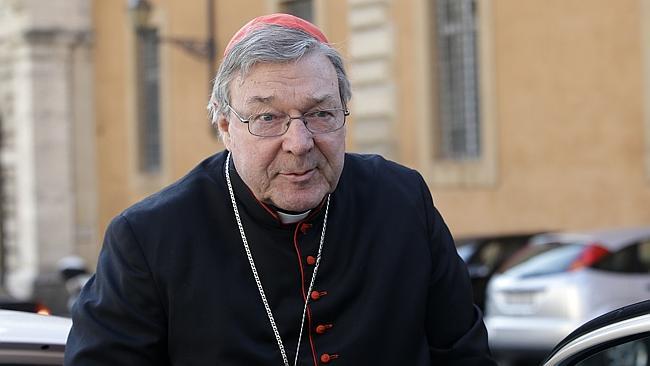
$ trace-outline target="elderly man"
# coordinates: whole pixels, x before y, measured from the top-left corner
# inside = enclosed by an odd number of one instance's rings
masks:
[[[464,265],[456,254],[452,237],[433,203],[427,187],[419,173],[374,155],[345,154],[345,124],[351,92],[340,55],[314,25],[287,14],[275,14],[254,19],[233,36],[217,75],[209,108],[227,150],[210,157],[176,183],[124,211],[108,226],[95,277],[87,284],[75,306],[65,365],[473,365],[493,365],[480,312],[472,305],[470,286]]]

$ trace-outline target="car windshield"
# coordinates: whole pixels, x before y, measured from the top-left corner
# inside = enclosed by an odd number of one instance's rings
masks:
[[[528,246],[516,254],[501,268],[499,272],[518,277],[527,277],[559,273],[567,270],[571,264],[580,254],[584,248],[584,245],[578,244],[556,243],[548,243]]]

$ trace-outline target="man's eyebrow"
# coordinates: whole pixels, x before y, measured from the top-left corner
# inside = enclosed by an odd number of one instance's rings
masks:
[[[309,105],[316,106],[327,102],[334,101],[338,100],[338,96],[330,94],[320,96],[312,97],[307,98]],[[261,96],[252,96],[246,100],[246,105],[257,104],[267,104],[265,105],[272,104],[277,98],[274,96],[269,96],[265,97]]]
[[[318,97],[310,98],[313,105],[318,105],[322,104],[326,102],[335,101],[339,98],[338,97],[334,95],[328,94],[329,95],[325,95]]]
[[[250,105],[251,104],[271,104],[275,98],[274,96],[263,97],[261,96],[254,96],[252,97],[251,97],[246,100],[246,104]]]

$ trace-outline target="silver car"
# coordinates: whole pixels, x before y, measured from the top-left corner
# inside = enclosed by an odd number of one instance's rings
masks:
[[[485,323],[488,329],[491,348],[498,357],[521,358],[540,358],[547,354],[558,342],[583,323],[616,308],[650,298],[650,227],[618,229],[585,232],[543,234],[533,238],[528,246],[513,256],[505,266],[503,272],[494,276],[488,286]]]
[[[27,366],[38,365],[62,365],[64,350],[68,333],[72,324],[71,319],[67,318],[7,310],[0,310],[0,365],[23,365]]]

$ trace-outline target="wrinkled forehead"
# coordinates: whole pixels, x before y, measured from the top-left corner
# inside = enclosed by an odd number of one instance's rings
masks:
[[[278,105],[290,102],[294,102],[301,105],[327,105],[338,106],[340,99],[337,74],[330,60],[323,55],[313,54],[293,61],[287,62],[270,63],[260,62],[256,64],[245,73],[239,73],[232,81],[230,87],[231,100],[236,99],[238,103],[245,105]]]
[[[307,59],[316,58],[320,58],[322,57],[327,60],[327,64],[332,66],[334,68],[333,62],[329,59],[324,51],[319,48],[307,48],[302,55],[286,60],[287,59],[270,60],[259,57],[260,58],[245,56],[243,57],[242,62],[236,62],[235,67],[234,79],[245,79],[258,68],[263,68],[267,65],[276,65],[280,67],[290,67]]]

